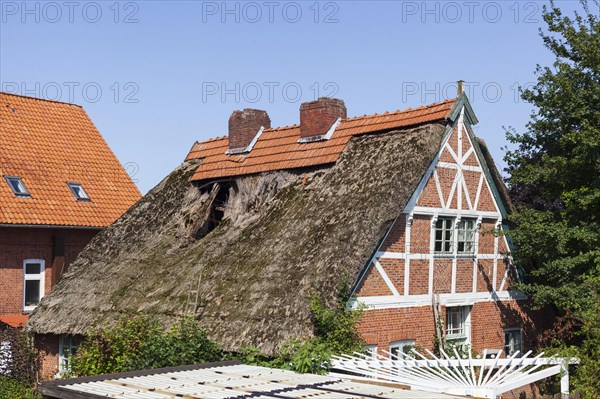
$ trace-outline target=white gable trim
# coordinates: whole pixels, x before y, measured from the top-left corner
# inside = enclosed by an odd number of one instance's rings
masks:
[[[437,153],[419,182],[406,205],[402,214],[398,215],[378,245],[368,264],[374,263],[395,298],[399,293],[377,260],[382,254],[381,249],[391,230],[392,226],[396,225],[403,214],[409,219],[414,215],[423,215],[432,216],[434,221],[438,216],[465,217],[477,218],[479,224],[482,218],[492,219],[498,222],[502,222],[502,214],[495,195],[488,181],[489,175],[484,167],[486,160],[481,158],[473,138],[473,133],[465,117],[465,105],[455,112],[458,117],[448,125],[444,134]],[[409,295],[410,277],[410,260],[417,258],[405,255],[410,253],[410,242],[407,234],[405,243],[405,253],[397,253],[391,257],[405,259],[404,293],[403,297],[410,303],[419,300],[419,295]],[[441,208],[417,206],[418,201],[430,179],[434,181],[440,202]],[[436,167],[456,169],[456,176],[451,187],[449,197],[445,199],[441,189],[441,184]],[[456,287],[456,260],[453,260],[453,268],[451,289],[452,293],[447,295],[462,295],[473,296],[494,294],[493,298],[497,298],[496,289],[504,287],[505,278],[501,282],[499,288],[495,280],[492,293],[481,292],[455,293]],[[462,170],[480,173],[475,199],[471,199]],[[495,211],[477,211],[484,185],[484,181],[494,205]],[[424,257],[430,261],[429,280],[429,292],[426,301],[430,304],[433,287],[433,264],[434,256]],[[354,287],[352,295],[355,295],[366,277],[369,267],[365,267]],[[449,146],[449,141],[456,128],[457,132],[458,154]],[[457,163],[441,162],[440,158],[443,151],[447,151]],[[481,258],[475,256],[473,263],[473,290],[476,291],[477,260]],[[496,238],[495,253],[488,257],[494,260],[496,270],[498,259],[503,257],[498,255],[498,238]],[[479,166],[464,165],[464,163],[474,153]],[[471,147],[463,154],[461,141],[465,137]],[[450,208],[454,195],[458,195],[455,209]],[[504,241],[508,249],[507,237],[500,237]],[[407,233],[410,231],[410,223],[407,223]],[[465,201],[462,200],[463,192],[466,197]],[[430,237],[431,245],[434,237]],[[418,254],[421,259],[423,254]],[[462,209],[464,205],[468,209]]]

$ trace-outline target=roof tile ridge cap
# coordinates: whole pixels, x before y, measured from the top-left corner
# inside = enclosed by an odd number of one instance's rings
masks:
[[[363,119],[374,118],[384,116],[391,116],[406,113],[424,110],[446,104],[455,102],[457,99],[446,99],[448,100],[441,101],[419,106],[414,108],[411,107],[403,109],[397,109],[393,111],[385,111],[381,113],[368,114],[358,115],[342,119],[342,123],[343,122],[353,121],[359,119]]]
[[[65,105],[75,106],[80,108],[83,109],[83,106],[79,104],[63,101],[53,100],[44,98],[29,96],[24,95],[15,93],[12,93],[0,91],[0,95],[14,96],[15,97],[26,99],[35,100],[53,103]]]
[[[199,144],[203,144],[220,140],[226,139],[229,137],[227,136],[216,136],[218,137],[213,137],[205,140],[203,141],[196,141],[194,145]]]
[[[292,124],[294,125],[288,125],[265,129],[264,132],[271,132],[285,130],[290,130],[296,128],[297,128],[301,125],[297,124]]]

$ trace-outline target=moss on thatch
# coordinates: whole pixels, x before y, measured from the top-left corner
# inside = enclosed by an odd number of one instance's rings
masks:
[[[188,182],[197,164],[183,163],[114,224],[99,234],[85,249],[52,293],[45,298],[29,320],[29,330],[39,333],[80,334],[91,327],[110,322],[125,312],[143,311],[157,314],[168,325],[185,310],[194,312],[212,337],[231,351],[249,343],[270,354],[287,339],[312,336],[309,306],[310,296],[319,295],[327,302],[333,303],[342,283],[354,281],[393,219],[400,214],[439,148],[445,126],[433,124],[410,130],[353,138],[336,164],[318,169],[289,172],[272,172],[254,176],[239,177],[227,182],[207,183],[200,188]],[[199,287],[198,301],[189,293]],[[217,203],[227,196],[227,203]]]

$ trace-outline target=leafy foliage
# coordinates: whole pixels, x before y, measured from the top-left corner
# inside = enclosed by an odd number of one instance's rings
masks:
[[[32,386],[36,381],[39,362],[34,349],[31,337],[21,330],[15,328],[8,327],[0,329],[0,375],[14,379],[21,382],[27,386]]]
[[[224,354],[218,345],[207,338],[206,333],[192,318],[183,318],[166,332],[162,326],[155,318],[145,315],[122,318],[113,326],[90,332],[79,347],[71,363],[72,373],[78,376],[93,375],[192,364],[221,360]]]
[[[348,311],[345,306],[346,302],[345,295],[339,295],[336,307],[330,308],[325,306],[319,298],[314,297],[311,302],[311,311],[314,328],[314,338],[302,340],[291,340],[285,343],[273,358],[268,357],[255,348],[247,347],[242,349],[239,356],[244,363],[292,370],[296,372],[321,374],[325,373],[329,367],[332,356],[336,354],[349,353],[363,350],[364,342],[359,334],[357,326],[362,314],[362,309]]]
[[[0,398],[7,399],[41,399],[41,395],[27,383],[15,378],[3,376],[0,376]]]
[[[552,345],[561,346],[566,353],[578,356],[583,360],[575,380],[580,390],[588,397],[600,397],[600,317],[600,196],[600,30],[600,19],[591,11],[588,2],[581,0],[584,13],[576,13],[573,18],[564,15],[553,2],[543,10],[548,32],[541,34],[545,47],[555,55],[555,61],[551,67],[536,67],[537,81],[535,85],[522,93],[522,98],[535,107],[525,133],[507,132],[508,140],[517,147],[506,155],[510,177],[507,181],[519,211],[511,217],[517,226],[512,232],[517,248],[517,261],[530,270],[530,279],[525,286],[538,306],[551,305],[559,311],[561,331],[552,335]]]

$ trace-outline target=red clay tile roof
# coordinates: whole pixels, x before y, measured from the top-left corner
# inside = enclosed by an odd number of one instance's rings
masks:
[[[75,105],[4,93],[0,93],[0,175],[20,177],[30,194],[30,198],[17,197],[4,179],[0,176],[0,224],[20,224],[104,227],[110,224],[140,198],[140,193],[82,107]],[[92,201],[77,201],[66,182],[80,183]]]
[[[228,137],[219,137],[194,144],[185,160],[203,159],[191,180],[203,180],[258,173],[275,170],[299,168],[336,162],[351,138],[357,135],[409,127],[442,120],[448,117],[456,100],[448,100],[443,102],[408,110],[343,119],[331,139],[316,142],[298,143],[301,128],[297,125],[264,130],[251,152],[241,155],[227,155]]]
[[[24,327],[27,322],[29,317],[28,315],[19,314],[15,314],[13,315],[0,315],[0,324],[3,323],[15,328],[17,328]]]

